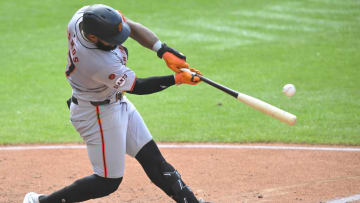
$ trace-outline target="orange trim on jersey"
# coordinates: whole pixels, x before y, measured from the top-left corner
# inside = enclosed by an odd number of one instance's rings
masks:
[[[97,119],[98,123],[101,136],[102,144],[102,153],[103,159],[104,173],[104,177],[107,178],[107,172],[106,161],[105,144],[104,135],[103,131],[100,117],[100,113],[99,106],[96,106]]]
[[[134,81],[130,90],[129,89],[130,92],[133,91],[134,85],[135,87],[136,79],[138,78],[135,77]]]

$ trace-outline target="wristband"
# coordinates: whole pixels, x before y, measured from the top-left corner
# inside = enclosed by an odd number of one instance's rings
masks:
[[[155,42],[152,48],[153,51],[158,52],[158,50],[162,47],[162,43],[159,39],[157,42]]]

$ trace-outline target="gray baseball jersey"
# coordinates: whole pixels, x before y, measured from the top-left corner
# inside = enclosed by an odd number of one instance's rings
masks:
[[[111,98],[115,93],[130,90],[134,84],[135,78],[135,73],[126,66],[127,59],[127,55],[124,48],[120,46],[114,50],[110,51],[104,51],[97,48],[95,44],[87,40],[79,28],[79,25],[82,21],[83,11],[88,7],[83,7],[75,13],[68,26],[68,46],[69,50],[68,63],[66,73],[67,78],[73,90],[73,97],[87,101],[102,101]]]
[[[77,98],[77,104],[72,103],[70,107],[70,118],[73,125],[83,138],[87,146],[89,158],[93,167],[94,173],[100,176],[108,178],[117,178],[122,177],[124,173],[125,153],[134,157],[142,147],[152,139],[151,135],[142,118],[132,103],[125,96],[119,101],[114,98],[116,93],[132,90],[136,80],[135,73],[126,66],[127,54],[124,47],[120,46],[114,50],[110,51],[104,51],[97,48],[96,45],[86,39],[78,26],[82,21],[82,15],[86,7],[83,7],[75,13],[68,25],[68,45],[69,49],[66,76],[73,90],[73,97]],[[97,106],[93,106],[89,101],[103,101],[110,100],[109,104]]]

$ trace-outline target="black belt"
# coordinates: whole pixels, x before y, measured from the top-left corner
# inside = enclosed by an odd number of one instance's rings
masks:
[[[110,99],[106,99],[108,100],[100,101],[90,101],[89,103],[93,105],[93,106],[97,106],[109,104],[110,103]],[[76,97],[72,96],[71,99],[71,100],[74,104],[78,105],[78,99]],[[123,95],[121,94],[123,93],[117,93],[116,96],[116,101],[121,100]]]

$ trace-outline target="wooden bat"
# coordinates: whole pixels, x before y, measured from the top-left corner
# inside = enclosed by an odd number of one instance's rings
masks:
[[[198,77],[203,81],[208,84],[234,97],[238,100],[261,112],[273,117],[281,121],[290,125],[294,125],[296,122],[297,117],[294,115],[265,102],[251,96],[233,90],[227,87],[213,81],[203,76],[190,71],[189,69],[182,68],[181,70],[185,72],[188,72]]]

